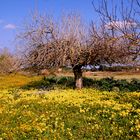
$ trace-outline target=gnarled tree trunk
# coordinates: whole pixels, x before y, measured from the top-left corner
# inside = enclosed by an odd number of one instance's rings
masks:
[[[73,66],[73,70],[75,81],[75,88],[80,89],[83,87],[83,83],[82,72],[81,66],[77,65],[74,67]]]

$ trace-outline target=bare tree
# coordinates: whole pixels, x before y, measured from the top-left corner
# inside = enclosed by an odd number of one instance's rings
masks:
[[[18,60],[16,56],[13,55],[15,54],[9,53],[11,52],[7,49],[9,48],[5,48],[1,50],[0,53],[0,73],[7,73],[5,74],[10,73],[17,70],[19,67],[18,68],[19,65]]]
[[[34,16],[32,22],[26,26],[25,30],[19,35],[19,39],[20,37],[23,45],[24,43],[24,49],[23,51],[25,63],[27,65],[33,66],[39,69],[56,67],[65,66],[71,66],[73,70],[74,75],[77,89],[78,88],[82,88],[83,85],[82,80],[82,66],[86,66],[90,55],[89,56],[89,52],[87,49],[86,41],[87,41],[86,37],[87,37],[85,28],[84,24],[83,24],[80,16],[72,13],[73,14],[64,15],[61,20],[57,22],[50,17],[46,16]]]
[[[60,21],[56,21],[50,16],[34,15],[32,21],[27,24],[24,29],[19,35],[20,43],[23,47],[24,65],[25,66],[31,66],[40,69],[57,67],[66,66],[70,66],[73,71],[75,79],[75,87],[79,89],[83,88],[82,71],[82,67],[85,66],[90,65],[109,64],[122,62],[126,62],[126,61],[130,55],[130,49],[128,49],[126,42],[130,42],[125,37],[126,34],[119,34],[117,30],[113,25],[110,31],[109,29],[113,22],[111,19],[109,25],[101,19],[102,23],[98,28],[93,24],[90,29],[90,35],[89,32],[89,27],[85,25],[82,21],[80,16],[76,14],[71,13],[62,17]],[[102,10],[98,12],[102,14]],[[125,39],[125,44],[124,42]]]
[[[98,5],[99,6],[95,5],[94,0],[93,3],[92,3],[95,10],[98,14],[100,16],[100,20],[104,29],[103,34],[107,35],[106,44],[109,48],[109,45],[112,49],[108,49],[111,50],[106,52],[110,52],[113,51],[114,46],[117,48],[115,49],[121,48],[120,51],[121,52],[113,53],[114,52],[111,53],[113,58],[114,56],[115,58],[114,54],[117,54],[116,57],[121,58],[120,56],[126,56],[127,60],[127,62],[125,58],[124,61],[124,63],[128,62],[129,64],[133,61],[137,59],[139,59],[140,51],[140,23],[139,10],[136,9],[136,7],[139,7],[139,1],[137,0],[127,0],[127,3],[123,3],[125,2],[122,0],[119,1],[119,5],[118,6],[118,1],[116,4],[115,2],[117,1],[112,0],[100,0],[100,1]],[[110,40],[111,38],[111,45],[108,41],[108,39]],[[123,59],[119,59],[121,60],[121,63],[123,63]]]
[[[106,64],[111,66],[112,64],[119,63],[124,64],[122,63],[127,63],[129,59],[129,54],[128,50],[124,45],[124,43],[122,37],[115,36],[109,33],[104,24],[103,24],[98,28],[96,28],[95,25],[91,25],[90,39],[92,43],[94,49],[96,45],[96,52],[98,52],[98,57],[97,57],[95,62],[94,63],[99,65]]]

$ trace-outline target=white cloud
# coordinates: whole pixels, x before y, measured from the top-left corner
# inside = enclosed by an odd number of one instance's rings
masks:
[[[136,27],[137,25],[138,24],[132,21],[113,21],[108,23],[104,26],[108,29],[112,29],[113,27],[117,29],[117,28],[120,29],[127,28]]]
[[[17,27],[13,24],[8,24],[4,26],[4,29],[15,29]]]

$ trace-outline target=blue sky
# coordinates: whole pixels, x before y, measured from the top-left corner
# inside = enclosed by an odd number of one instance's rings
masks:
[[[95,22],[97,19],[97,14],[94,12],[92,4],[92,0],[0,0],[0,48],[7,47],[11,49],[12,51],[15,47],[15,37],[18,32],[18,31],[22,26],[25,19],[28,18],[29,20],[31,12],[33,12],[36,8],[40,12],[52,14],[56,17],[57,17],[58,19],[62,12],[69,12],[73,11],[78,12],[87,23],[91,23],[89,22],[93,19]],[[95,3],[99,1],[97,0],[93,0],[95,1]],[[120,0],[116,0],[118,4],[119,1]],[[123,1],[126,3],[126,0]]]
[[[11,49],[12,51],[15,47],[15,36],[19,29],[22,25],[24,21],[24,19],[29,18],[31,12],[33,12],[36,8],[39,11],[44,13],[45,12],[52,14],[56,17],[58,18],[61,14],[62,12],[66,12],[75,11],[81,14],[85,21],[90,22],[92,18],[94,18],[92,3],[92,0],[0,0],[0,48],[7,47]]]

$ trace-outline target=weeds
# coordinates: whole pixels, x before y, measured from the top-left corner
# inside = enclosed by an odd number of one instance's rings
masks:
[[[40,91],[35,90],[25,91],[4,91],[0,95],[0,131],[0,138],[3,139],[52,139],[56,139],[60,140],[65,139],[94,139],[140,139],[140,105],[139,101],[140,97],[140,94],[135,92],[131,93],[120,93],[95,90],[88,88],[89,89],[75,90],[70,89],[64,90],[55,90],[46,92],[42,94],[36,94]]]

